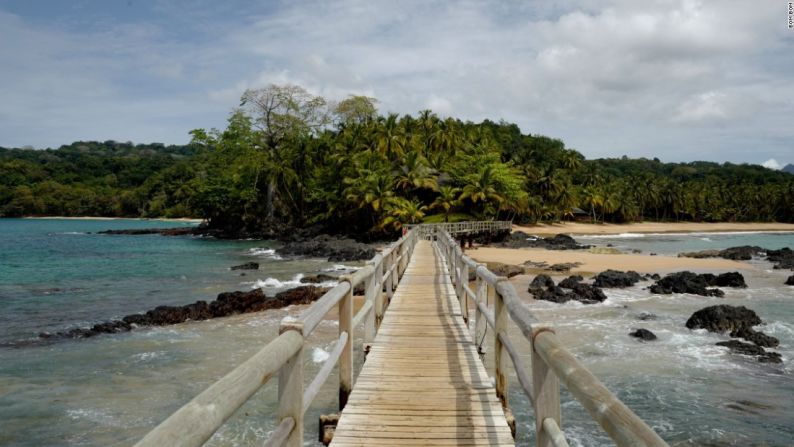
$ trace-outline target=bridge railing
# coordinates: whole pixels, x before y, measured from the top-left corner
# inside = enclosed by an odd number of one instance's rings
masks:
[[[343,410],[353,386],[353,330],[364,322],[364,343],[373,342],[389,300],[407,266],[418,238],[418,231],[409,231],[404,236],[367,262],[366,266],[350,275],[340,277],[339,284],[327,292],[297,318],[286,318],[281,321],[279,335],[262,349],[175,412],[137,443],[137,447],[188,446],[201,446],[259,389],[278,373],[278,425],[264,445],[297,447],[303,445],[304,415],[335,366],[339,364],[339,409]],[[335,306],[338,310],[339,336],[326,361],[308,386],[304,384],[304,352],[307,339],[322,320]],[[358,312],[353,315],[353,290],[363,282],[365,286],[365,301]]]
[[[468,221],[464,222],[444,223],[405,225],[406,230],[418,229],[421,238],[434,235],[438,232],[444,231],[450,234],[471,233],[506,231],[510,231],[512,227],[512,221]]]
[[[495,360],[495,389],[504,407],[508,407],[508,383],[506,374],[510,363],[514,366],[520,387],[534,407],[537,446],[568,446],[561,428],[561,414],[559,390],[561,382],[583,406],[591,416],[619,446],[668,446],[651,428],[612,393],[568,351],[556,335],[552,325],[538,321],[519,298],[513,285],[504,277],[498,276],[466,255],[447,231],[437,231],[434,235],[439,251],[446,259],[451,279],[455,287],[464,317],[468,322],[469,301],[473,301],[475,312],[474,331],[475,339],[481,349],[488,327],[492,328]],[[531,344],[531,376],[527,371],[507,332],[508,324],[512,320]],[[469,269],[476,271],[476,290],[469,288]]]

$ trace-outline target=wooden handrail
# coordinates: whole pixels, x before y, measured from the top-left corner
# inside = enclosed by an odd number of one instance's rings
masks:
[[[475,296],[475,330],[490,327],[494,333],[497,394],[506,406],[505,360],[509,357],[515,369],[522,389],[534,407],[537,446],[567,446],[560,428],[559,382],[562,383],[619,446],[667,446],[664,440],[612,393],[572,355],[558,339],[551,326],[540,323],[518,296],[513,285],[464,254],[446,228],[435,228],[429,231],[440,246],[438,251],[443,255],[456,291],[463,304],[468,297]],[[513,321],[532,345],[532,378],[531,382],[507,334],[506,327],[507,320]],[[469,268],[474,269],[478,292],[474,293],[467,285]],[[489,309],[488,303],[493,303],[493,311]],[[487,293],[480,293],[481,288],[486,289]],[[458,231],[463,232],[460,228],[450,227]]]
[[[279,378],[279,403],[278,410],[279,424],[265,444],[269,446],[303,446],[303,416],[335,366],[339,365],[340,387],[340,407],[344,406],[353,384],[352,349],[353,329],[365,322],[365,342],[372,342],[387,301],[383,299],[385,285],[389,298],[408,264],[418,237],[418,231],[409,231],[405,235],[368,261],[364,267],[349,275],[340,277],[340,282],[296,318],[285,317],[281,323],[279,336],[246,361],[227,374],[171,415],[137,443],[138,447],[180,446],[189,447],[201,446],[258,390],[278,372]],[[339,308],[339,338],[326,361],[308,386],[304,390],[303,377],[303,353],[306,340],[329,311],[335,307]],[[357,314],[353,316],[352,289],[364,282],[366,301]]]

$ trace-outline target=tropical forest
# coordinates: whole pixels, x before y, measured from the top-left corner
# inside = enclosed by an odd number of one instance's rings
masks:
[[[587,159],[559,139],[523,132],[517,125],[501,121],[469,122],[423,110],[411,116],[379,112],[376,98],[352,95],[335,103],[295,85],[271,85],[244,92],[239,105],[231,112],[225,129],[195,129],[187,145],[137,144],[112,141],[78,141],[56,149],[0,148],[0,216],[192,217],[205,219],[209,228],[243,229],[252,233],[315,226],[329,232],[378,236],[395,233],[408,223],[472,220],[511,220],[525,223],[576,219],[597,222],[672,221],[767,221],[794,222],[794,175],[754,165],[706,162],[666,163],[658,159],[632,158]]]

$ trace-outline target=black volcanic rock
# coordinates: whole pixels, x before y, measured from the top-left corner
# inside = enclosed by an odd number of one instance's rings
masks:
[[[609,269],[598,274],[595,279],[593,285],[597,287],[608,288],[623,288],[632,286],[638,282],[643,280],[643,278],[639,273],[632,271],[625,272]]]
[[[588,249],[591,246],[577,243],[573,238],[565,234],[558,234],[552,237],[546,238],[536,238],[520,231],[516,231],[507,236],[504,240],[493,245],[509,248],[522,248],[526,247],[543,248],[550,250]]]
[[[485,265],[491,272],[498,276],[501,276],[509,278],[519,275],[524,274],[525,268],[521,266],[517,265],[506,264],[498,262],[489,262]],[[469,268],[471,278],[471,271],[474,270]]]
[[[758,361],[762,363],[782,363],[782,359],[780,353],[766,351],[764,348],[749,343],[745,343],[737,340],[730,340],[716,343],[717,346],[721,346],[728,347],[731,352],[751,356],[756,356]]]
[[[575,287],[584,279],[581,275],[572,275],[565,279],[560,282],[559,285],[560,287],[567,288],[571,289]]]
[[[683,271],[670,274],[659,280],[649,288],[651,292],[657,294],[687,293],[705,296],[713,296],[720,297],[724,296],[724,292],[719,289],[708,289],[707,287],[711,286],[714,279],[714,275],[709,276],[696,274],[688,271]]]
[[[554,281],[547,275],[543,274],[539,274],[534,278],[530,284],[529,288],[548,287],[554,286]]]
[[[531,283],[528,290],[537,299],[559,303],[563,303],[573,300],[579,301],[585,304],[591,304],[602,302],[607,298],[601,289],[579,282],[583,278],[580,276],[572,276],[562,281],[559,286],[555,285],[552,279],[546,275],[540,273]]]
[[[255,262],[249,262],[240,265],[234,266],[233,266],[229,269],[233,270],[258,270],[259,268],[259,263]]]
[[[374,248],[369,245],[355,241],[351,239],[339,238],[326,235],[322,235],[308,240],[291,242],[276,250],[282,254],[326,258],[331,262],[364,260],[368,260],[375,256],[376,252]]]
[[[790,248],[786,247],[779,250],[767,250],[767,260],[773,263],[775,269],[790,269],[794,270],[794,251]]]
[[[657,336],[649,330],[642,328],[633,330],[635,331],[628,334],[633,337],[638,338],[644,341],[649,341],[656,340]]]
[[[754,326],[762,323],[762,321],[754,311],[743,306],[719,305],[704,308],[694,312],[685,324],[688,329],[706,329],[711,332],[731,332],[738,331],[742,329],[750,329]]]
[[[789,276],[786,281],[785,284],[786,285],[794,286],[794,275],[790,276]]]
[[[777,347],[779,344],[779,340],[762,332],[753,330],[753,329],[746,327],[742,327],[742,328],[735,330],[730,333],[730,337],[742,338],[758,346],[765,347]]]
[[[125,332],[139,326],[162,326],[180,323],[190,320],[197,321],[245,313],[261,311],[296,304],[307,304],[316,300],[324,294],[328,289],[314,286],[302,286],[279,293],[274,297],[267,297],[261,288],[250,291],[225,292],[218,295],[216,300],[209,303],[201,301],[182,306],[159,306],[142,314],[134,314],[128,315],[119,320],[110,321],[96,324],[90,328],[77,328],[64,332],[40,334],[40,338],[46,339],[55,338],[87,338],[102,334]]]

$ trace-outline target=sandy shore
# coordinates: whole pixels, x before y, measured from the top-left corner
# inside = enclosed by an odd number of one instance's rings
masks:
[[[601,235],[631,233],[682,233],[735,232],[774,232],[779,231],[794,232],[794,224],[778,223],[695,223],[691,222],[669,223],[646,222],[627,224],[594,224],[574,222],[565,222],[554,224],[541,224],[525,226],[514,226],[514,230],[519,230],[530,234],[543,235],[551,235],[561,233],[576,235]]]
[[[521,265],[528,261],[537,262],[546,262],[547,264],[580,262],[580,266],[572,269],[570,274],[577,273],[585,275],[593,274],[609,269],[625,271],[632,270],[642,273],[666,273],[685,269],[702,272],[709,271],[747,270],[754,269],[751,264],[723,259],[705,259],[683,258],[668,256],[654,256],[639,254],[596,254],[581,250],[572,250],[556,251],[532,248],[511,249],[507,248],[483,247],[477,247],[466,250],[467,254],[479,262],[499,262],[508,264]],[[532,273],[542,271],[533,268]]]
[[[185,222],[192,223],[201,223],[204,219],[188,218],[148,218],[106,217],[78,216],[30,216],[21,218],[26,219],[38,219],[61,220],[105,220],[109,221],[116,220],[128,220],[151,221]]]

